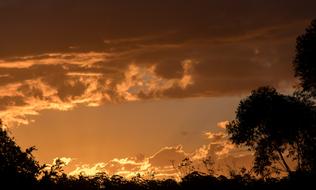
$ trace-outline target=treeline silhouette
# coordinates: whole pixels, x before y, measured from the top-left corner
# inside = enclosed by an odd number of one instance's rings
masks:
[[[252,91],[251,95],[241,101],[236,111],[236,118],[227,125],[227,131],[229,138],[234,144],[248,147],[254,154],[254,164],[252,172],[244,170],[233,172],[228,176],[215,176],[210,172],[207,174],[192,170],[179,181],[172,179],[148,179],[138,175],[129,180],[117,175],[110,176],[105,173],[99,173],[93,176],[69,176],[63,172],[63,161],[58,159],[53,165],[40,165],[31,154],[36,148],[31,147],[23,151],[4,128],[0,127],[0,189],[61,190],[98,190],[102,189],[113,190],[183,190],[191,189],[238,190],[309,189],[314,189],[316,177],[316,78],[316,18],[302,35],[297,38],[296,55],[293,64],[296,76],[300,81],[300,85],[292,95],[283,95],[272,87],[261,87]],[[282,177],[274,177],[283,172],[287,174]],[[295,168],[289,165],[289,161],[295,163]],[[184,164],[180,167],[191,167]]]

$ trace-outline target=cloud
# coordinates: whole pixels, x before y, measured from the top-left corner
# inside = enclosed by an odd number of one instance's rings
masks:
[[[19,0],[13,0],[6,3],[1,2],[1,22],[4,28],[0,32],[0,40],[5,48],[1,49],[0,56],[8,56],[16,54],[36,54],[49,51],[53,52],[75,50],[80,51],[93,49],[98,50],[102,49],[115,50],[150,44],[158,41],[162,44],[166,44],[170,41],[179,43],[196,39],[202,41],[206,39],[222,39],[222,41],[228,41],[249,39],[248,35],[254,38],[258,37],[254,31],[272,31],[265,28],[299,20],[309,19],[315,15],[313,8],[316,3],[312,0],[306,0],[300,3],[294,0],[276,2],[271,0],[256,2],[249,0],[237,3],[226,0],[217,0],[211,1],[203,0],[198,3],[192,0],[184,2],[177,0],[172,2],[162,3],[158,1],[150,1],[138,0],[132,3],[111,0],[107,1],[92,0],[88,2],[67,2],[60,0],[37,0],[30,2]],[[24,12],[19,11],[21,7],[26,7]],[[54,14],[57,9],[58,15]]]
[[[172,164],[179,164],[187,155],[187,153],[185,153],[182,146],[180,145],[179,145],[175,147],[165,147],[160,150],[149,158],[149,164],[150,162],[152,166],[153,165],[157,167],[172,166]]]
[[[28,68],[34,65],[54,65],[61,64],[59,65],[69,64],[78,65],[84,67],[88,67],[97,62],[102,61],[103,61],[112,54],[110,54],[102,52],[86,52],[84,53],[48,53],[36,55],[26,56],[17,57],[13,57],[9,59],[4,60],[0,60],[0,67],[3,68]]]
[[[226,129],[226,125],[230,122],[226,120],[225,121],[221,121],[217,123],[217,128],[221,130],[216,132],[211,131],[205,132],[204,135],[207,136],[207,137],[211,142],[216,143],[221,143],[225,141],[227,141],[227,135],[226,131],[223,130]]]
[[[94,175],[100,172],[103,172],[103,169],[105,165],[104,163],[98,163],[90,167],[90,165],[89,164],[85,164],[77,167],[74,171],[72,171],[69,173],[67,174],[72,175],[81,175],[79,174],[90,176]]]
[[[243,151],[243,154],[234,153],[235,150],[217,145],[212,144],[202,146],[196,150],[190,153],[187,153],[183,150],[181,145],[173,147],[164,147],[152,156],[145,157],[141,160],[137,160],[135,157],[119,159],[116,158],[107,162],[102,162],[90,165],[88,164],[77,164],[75,169],[69,172],[68,175],[77,175],[81,174],[90,175],[94,175],[99,172],[104,172],[110,175],[120,175],[129,178],[136,176],[138,174],[146,178],[151,178],[153,174],[157,179],[173,178],[178,179],[183,175],[179,166],[182,161],[186,158],[192,159],[192,165],[197,171],[208,173],[203,163],[203,160],[211,158],[215,163],[212,167],[214,170],[216,175],[229,175],[230,170],[237,170],[243,167],[250,169],[252,162],[252,156],[249,152]]]
[[[0,83],[0,118],[8,124],[28,124],[27,115],[37,115],[41,110],[52,109],[67,111],[81,105],[90,106],[99,106],[106,102],[118,102],[133,101],[147,98],[158,98],[162,97],[165,90],[178,86],[185,90],[188,86],[193,85],[193,81],[190,70],[193,65],[193,61],[189,60],[183,60],[182,75],[178,78],[166,79],[156,74],[156,64],[145,65],[134,63],[128,63],[125,65],[112,65],[111,61],[118,59],[113,55],[103,53],[87,52],[89,53],[53,54],[23,57],[18,59],[0,61],[0,74],[3,79]]]
[[[63,164],[62,165],[66,166],[74,159],[67,157],[59,157],[61,158],[58,157],[54,159],[52,165],[53,163],[53,165],[57,163],[57,161],[61,161]]]
[[[171,88],[175,86],[179,86],[183,89],[186,89],[187,86],[193,84],[189,71],[189,67],[191,67],[191,60],[184,60],[183,67],[183,74],[181,78],[177,79],[166,79],[156,74],[156,65],[149,66],[151,67],[142,68],[134,64],[129,65],[127,70],[124,74],[124,80],[116,85],[116,90],[119,96],[128,101],[138,100],[141,93],[141,98],[151,98],[160,97],[162,93],[166,90]]]
[[[136,176],[136,173],[149,178],[152,174],[156,174],[162,178],[169,177],[176,177],[178,176],[177,172],[172,164],[179,164],[187,155],[182,149],[181,145],[174,147],[164,147],[160,150],[151,156],[147,157],[140,155],[136,157],[124,158],[121,159],[115,158],[107,162],[102,162],[91,166],[87,164],[79,165],[72,171],[68,175],[78,175],[81,173],[88,175],[93,175],[99,172],[105,172],[110,175],[121,175],[128,178]]]
[[[227,124],[228,126],[229,121],[225,120],[227,121],[222,121],[217,123],[217,127],[221,128],[222,129],[226,129]]]
[[[186,158],[190,160],[191,166],[196,170],[205,173],[209,173],[211,168],[213,170],[215,175],[228,175],[233,170],[237,171],[242,168],[250,169],[252,167],[253,159],[253,154],[244,148],[237,147],[230,143],[227,138],[227,135],[221,126],[219,132],[207,132],[209,141],[208,143],[199,147],[191,152],[185,152],[183,145],[161,147],[162,148],[152,155],[147,156],[140,154],[134,157],[122,158],[121,159],[117,158],[111,160],[107,162],[96,163],[95,165],[77,164],[75,169],[68,174],[73,175],[77,175],[82,172],[91,175],[95,174],[97,172],[105,172],[110,175],[120,175],[129,178],[136,176],[138,174],[146,178],[151,178],[154,176],[159,179],[172,178],[178,180],[184,175],[186,174],[188,168],[181,167],[181,164]],[[225,123],[225,121],[217,123]],[[206,165],[207,161],[210,165]]]
[[[224,134],[226,133],[222,131],[220,132],[205,132],[205,134],[209,140],[210,139],[213,143],[213,141],[216,142],[221,141],[228,135]]]

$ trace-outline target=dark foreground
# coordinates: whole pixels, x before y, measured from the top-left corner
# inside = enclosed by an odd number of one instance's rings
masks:
[[[112,176],[110,177],[104,174],[100,174],[88,177],[87,176],[69,177],[66,175],[45,177],[40,180],[30,180],[24,179],[12,181],[5,176],[1,176],[0,182],[2,184],[0,188],[2,190],[18,189],[49,190],[97,190],[101,189],[108,190],[189,190],[201,190],[205,189],[220,190],[272,190],[276,189],[280,190],[287,189],[315,189],[315,175],[311,174],[294,173],[290,176],[280,179],[272,178],[260,179],[256,179],[247,175],[236,175],[229,178],[223,176],[215,177],[202,175],[196,172],[194,172],[184,177],[179,183],[172,179],[160,180],[147,180],[140,177],[135,177],[130,180],[127,180],[120,176]]]

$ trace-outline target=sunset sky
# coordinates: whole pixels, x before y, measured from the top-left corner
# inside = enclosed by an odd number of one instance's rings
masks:
[[[35,145],[38,149],[34,154],[41,163],[52,163],[56,157],[62,157],[68,164],[66,171],[72,174],[77,174],[83,171],[89,174],[99,171],[129,176],[138,172],[142,174],[153,171],[162,176],[177,176],[171,162],[179,163],[184,157],[190,157],[198,168],[202,159],[211,156],[216,162],[217,172],[224,172],[229,168],[248,167],[251,162],[251,153],[230,144],[226,139],[225,124],[234,118],[235,110],[241,98],[246,97],[252,89],[265,85],[275,86],[282,93],[291,92],[296,83],[291,65],[295,52],[296,37],[303,32],[312,19],[316,18],[316,0],[257,0],[240,0],[236,1],[222,0],[174,0],[170,1],[140,0],[88,0],[84,1],[68,0],[0,0],[0,117],[18,144],[24,148]]]

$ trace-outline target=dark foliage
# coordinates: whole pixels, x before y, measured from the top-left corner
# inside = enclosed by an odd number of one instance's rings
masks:
[[[312,95],[316,97],[316,19],[312,21],[310,27],[306,28],[305,33],[300,36],[297,38],[296,51],[296,56],[294,61],[295,75],[300,79],[302,88],[306,91],[310,91]]]
[[[13,189],[15,188],[22,187],[25,189],[32,188],[36,181],[36,178],[40,171],[40,167],[37,161],[35,161],[32,155],[32,151],[36,148],[33,147],[29,148],[24,151],[22,151],[20,147],[16,144],[14,140],[8,136],[7,131],[2,129],[1,120],[0,121],[0,179],[1,183],[0,185],[5,186],[9,186]]]
[[[239,106],[236,113],[236,119],[227,125],[227,131],[233,143],[240,145],[244,145],[255,151],[255,156],[254,171],[264,176],[283,169],[290,174],[291,170],[286,161],[285,156],[297,161],[298,169],[309,171],[314,168],[314,158],[312,158],[315,152],[316,133],[315,132],[315,112],[312,102],[307,100],[303,100],[298,97],[283,95],[279,94],[274,88],[268,87],[262,87],[253,91],[250,96],[240,102]],[[277,161],[284,167],[282,168],[272,167]],[[287,151],[288,153],[284,155]]]
[[[313,187],[315,176],[309,173],[294,173],[287,177],[282,179],[266,178],[268,179],[259,179],[245,175],[237,175],[230,178],[222,176],[217,177],[209,175],[202,175],[197,172],[193,172],[186,176],[179,183],[171,179],[161,180],[148,180],[140,178],[137,180],[133,179],[127,180],[119,176],[114,176],[110,177],[104,174],[100,174],[92,177],[83,176],[75,177],[60,176],[53,184],[42,184],[40,180],[38,185],[34,190],[113,190],[198,190],[207,190],[211,189],[216,190],[221,190],[225,189],[234,190],[265,190],[267,189],[272,190],[276,189],[289,190],[294,188],[313,189]]]

